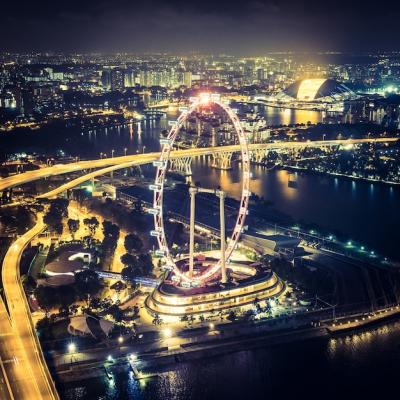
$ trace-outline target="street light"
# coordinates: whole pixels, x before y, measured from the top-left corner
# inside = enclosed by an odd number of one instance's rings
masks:
[[[74,353],[76,351],[76,347],[75,343],[71,342],[70,344],[69,342],[68,348],[68,352],[70,353]]]
[[[162,332],[164,336],[164,337],[168,338],[172,336],[172,330],[169,328],[165,328],[165,330],[164,328]]]
[[[73,356],[76,351],[76,346],[74,342],[70,342],[68,345],[68,352],[70,355],[70,362],[72,365],[73,360]]]

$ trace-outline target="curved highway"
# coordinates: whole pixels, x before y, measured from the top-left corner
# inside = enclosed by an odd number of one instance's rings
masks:
[[[59,398],[43,355],[32,321],[29,307],[20,278],[20,260],[23,251],[33,238],[44,230],[45,226],[41,216],[34,227],[16,240],[10,247],[4,258],[2,269],[2,279],[4,291],[9,313],[9,319],[1,312],[0,317],[0,327],[6,326],[10,323],[10,334],[5,341],[1,342],[0,354],[6,355],[5,371],[8,379],[11,392],[10,398],[25,400],[47,399],[54,400]]]
[[[52,176],[60,175],[78,171],[109,167],[110,169],[101,173],[93,172],[97,175],[90,176],[86,179],[119,169],[126,168],[133,165],[138,165],[150,163],[158,159],[160,155],[159,151],[150,153],[140,154],[126,156],[84,161],[66,164],[58,164],[51,167],[46,167],[1,179],[0,180],[0,191],[30,182]],[[378,143],[393,142],[400,139],[396,137],[394,138],[382,138],[335,140],[327,141],[285,142],[257,144],[249,144],[249,151],[265,149],[273,149],[296,148],[346,145],[368,143]],[[240,145],[223,146],[202,148],[193,148],[182,150],[177,150],[172,152],[170,158],[193,157],[208,155],[224,152],[240,152]]]

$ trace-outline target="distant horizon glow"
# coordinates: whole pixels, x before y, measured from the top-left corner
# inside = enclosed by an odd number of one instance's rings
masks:
[[[181,0],[152,0],[142,3],[115,0],[112,5],[106,0],[55,2],[50,8],[44,0],[34,2],[23,0],[3,4],[0,19],[0,34],[7,39],[0,44],[0,51],[91,51],[178,52],[221,53],[246,56],[274,51],[362,51],[400,50],[400,45],[397,39],[397,21],[400,10],[400,2],[395,2],[389,7],[376,7],[376,3],[371,0],[355,0],[350,3],[343,0],[337,0],[334,7],[316,0],[307,0],[301,4],[294,0],[282,2],[267,0],[250,1],[245,3],[225,0],[214,2],[207,0],[189,2]]]

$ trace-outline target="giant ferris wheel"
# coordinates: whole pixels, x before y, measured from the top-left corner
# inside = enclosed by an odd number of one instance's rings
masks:
[[[183,281],[199,284],[206,281],[217,274],[229,261],[232,254],[238,243],[241,234],[244,228],[245,219],[248,212],[248,206],[250,194],[249,188],[250,180],[250,161],[248,147],[248,138],[240,123],[239,119],[235,112],[226,103],[221,100],[218,94],[203,93],[198,96],[190,99],[191,103],[189,107],[183,110],[178,119],[171,128],[166,138],[161,139],[162,148],[160,158],[153,163],[157,168],[154,184],[149,187],[154,191],[153,203],[153,207],[150,211],[154,216],[154,231],[152,231],[152,235],[157,237],[159,247],[158,254],[163,257],[168,268]],[[163,218],[163,199],[164,183],[173,146],[182,126],[193,113],[201,111],[201,109],[210,106],[216,106],[225,112],[232,123],[240,145],[241,155],[242,177],[242,190],[240,204],[236,221],[231,237],[227,240],[227,245],[221,243],[221,249],[223,249],[220,260],[211,267],[201,274],[195,275],[188,274],[180,270],[170,252],[165,233]]]

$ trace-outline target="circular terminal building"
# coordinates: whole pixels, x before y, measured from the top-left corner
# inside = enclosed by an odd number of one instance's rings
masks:
[[[227,283],[221,283],[219,279],[211,279],[205,284],[201,286],[182,285],[172,271],[168,273],[165,280],[146,299],[146,307],[151,314],[159,314],[165,319],[175,320],[185,315],[197,315],[210,316],[221,312],[225,313],[233,309],[239,309],[243,311],[252,307],[255,301],[265,300],[277,297],[284,291],[285,286],[281,279],[270,269],[265,267],[260,263],[253,263],[249,261],[231,261],[227,268],[229,279]],[[196,256],[195,261],[195,273],[202,274],[217,263],[217,259],[206,256]],[[187,260],[183,260],[179,263],[184,269],[187,264]]]

